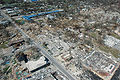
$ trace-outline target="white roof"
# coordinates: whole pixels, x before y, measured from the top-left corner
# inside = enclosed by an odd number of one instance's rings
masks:
[[[38,59],[40,60],[34,61],[29,61],[26,63],[26,67],[30,70],[28,71],[31,71],[46,64],[45,57],[43,56]]]
[[[107,46],[112,47],[120,42],[120,40],[115,38],[111,36],[106,36],[106,38],[104,40],[106,45],[109,45]]]

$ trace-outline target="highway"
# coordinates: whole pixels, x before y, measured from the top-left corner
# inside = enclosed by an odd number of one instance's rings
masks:
[[[5,17],[7,18],[5,19],[8,19],[14,26],[24,37],[24,38],[29,39],[31,40],[32,44],[34,44],[39,50],[40,48],[40,50],[44,56],[48,58],[53,64],[53,65],[57,67],[57,69],[61,72],[70,80],[76,80],[65,68],[61,65],[60,64],[57,60],[50,55],[48,51],[41,46],[41,44],[39,44],[36,42],[29,36],[20,28],[19,27],[11,18],[12,17],[10,17],[1,10],[2,15]]]

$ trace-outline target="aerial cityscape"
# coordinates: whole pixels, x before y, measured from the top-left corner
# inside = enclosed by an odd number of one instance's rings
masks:
[[[120,80],[120,0],[0,0],[0,80]]]

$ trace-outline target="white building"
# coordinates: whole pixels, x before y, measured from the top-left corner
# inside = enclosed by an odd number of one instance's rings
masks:
[[[34,61],[29,61],[26,63],[26,67],[27,67],[29,71],[32,71],[40,67],[45,65],[46,63],[47,65],[47,61],[45,61],[45,57],[43,56],[38,59],[40,60]]]

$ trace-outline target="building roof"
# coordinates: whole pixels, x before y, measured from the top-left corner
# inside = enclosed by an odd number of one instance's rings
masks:
[[[38,59],[40,60],[34,61],[29,61],[26,63],[26,67],[27,67],[29,71],[32,71],[46,64],[48,62],[44,61],[46,60],[44,56],[43,56]]]
[[[86,67],[93,72],[103,79],[106,80],[110,80],[114,74],[117,69],[118,69],[119,65],[116,61],[111,58],[108,57],[104,54],[100,52],[94,52],[91,56],[87,57],[85,61],[82,62],[85,63],[85,67]]]
[[[57,10],[48,12],[43,12],[39,13],[36,15],[23,16],[22,17],[27,20],[31,20],[33,19],[29,19],[37,16],[45,15],[43,14],[49,14],[59,12],[63,11],[63,9],[61,9]]]

